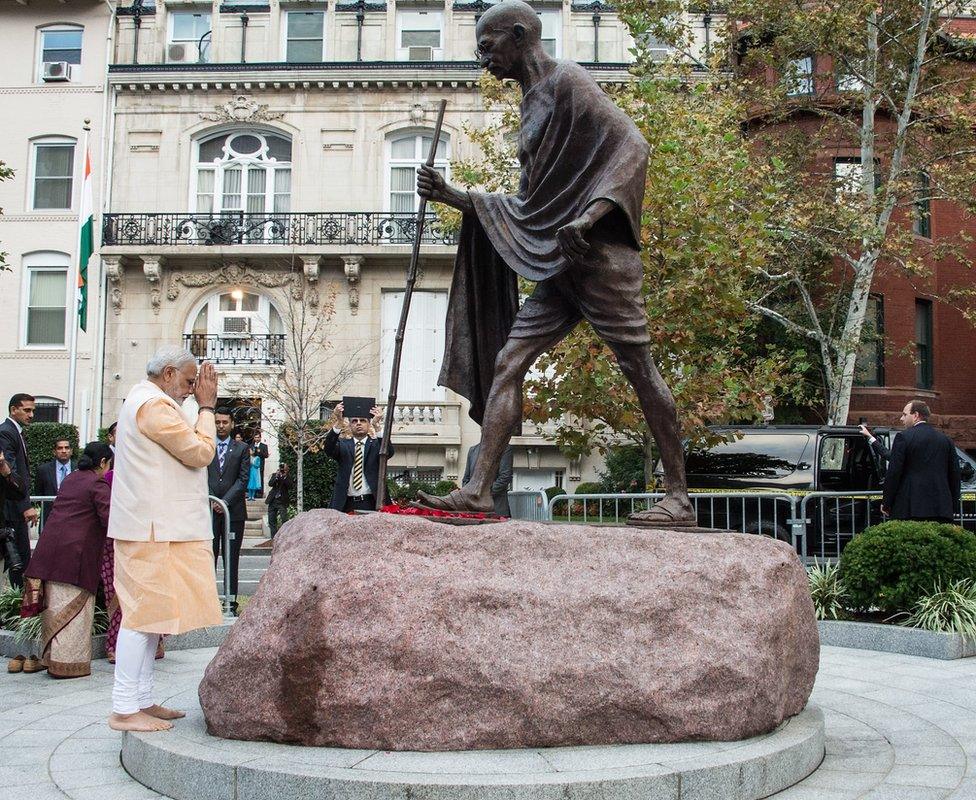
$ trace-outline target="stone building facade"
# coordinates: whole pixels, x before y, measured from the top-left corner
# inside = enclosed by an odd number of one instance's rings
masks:
[[[486,123],[474,57],[475,20],[489,5],[479,2],[338,2],[314,0],[229,5],[195,0],[143,1],[116,8],[83,2],[19,5],[0,0],[3,17],[23,18],[23,47],[52,19],[85,26],[85,59],[99,56],[87,42],[100,38],[102,60],[80,74],[102,79],[91,87],[93,141],[105,143],[94,164],[105,190],[99,197],[101,244],[93,275],[100,275],[105,295],[100,320],[81,341],[89,366],[90,432],[114,419],[126,389],[141,376],[147,356],[162,341],[182,341],[217,364],[222,398],[240,405],[246,425],[274,422],[282,413],[254,387],[280,372],[290,337],[288,310],[301,293],[334,307],[329,340],[336,353],[353,354],[361,368],[341,393],[386,397],[392,347],[414,230],[414,169],[427,156],[438,100],[448,100],[436,165],[449,174],[452,160],[475,155],[464,126]],[[426,477],[461,478],[467,449],[480,438],[463,399],[436,385],[443,345],[444,319],[454,257],[454,236],[431,220],[421,250],[421,274],[407,332],[395,425],[397,453],[390,470]],[[538,2],[545,45],[553,55],[583,62],[603,83],[625,79],[632,41],[607,5]],[[599,458],[569,463],[536,428],[515,440],[515,488],[573,487],[599,470]],[[33,245],[2,235],[16,260]],[[46,130],[4,133],[18,147]],[[23,213],[5,194],[7,230]],[[64,214],[68,240],[78,222]],[[29,372],[28,389],[39,385],[38,372]],[[20,347],[18,358],[37,359]]]

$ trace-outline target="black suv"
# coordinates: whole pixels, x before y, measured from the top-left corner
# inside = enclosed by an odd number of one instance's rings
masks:
[[[691,492],[767,490],[799,498],[811,492],[854,492],[881,491],[886,466],[855,426],[819,426],[775,425],[767,426],[717,426],[710,429],[727,440],[708,448],[695,448],[686,454],[687,476]],[[854,534],[882,520],[879,501],[840,497],[819,499],[807,503],[805,555],[835,558]],[[791,542],[790,522],[792,515],[789,502],[775,499],[736,498],[727,501],[711,500],[697,503],[700,525],[763,534]],[[964,491],[976,489],[976,463],[958,448]],[[871,432],[889,449],[893,433],[889,428],[876,428]]]

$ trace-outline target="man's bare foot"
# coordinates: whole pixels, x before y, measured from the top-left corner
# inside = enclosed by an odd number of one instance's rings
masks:
[[[173,720],[185,717],[185,712],[167,708],[157,704],[140,710],[144,713],[161,720]]]
[[[485,499],[468,492],[463,488],[451,491],[448,495],[442,496],[431,495],[422,491],[417,492],[419,500],[415,503],[419,507],[448,512],[484,513],[493,511],[493,503],[489,494]]]
[[[687,495],[669,494],[649,509],[631,514],[628,520],[628,524],[645,527],[680,528],[697,526],[697,520],[694,508]]]
[[[151,732],[167,730],[173,728],[172,723],[140,711],[133,714],[120,714],[112,713],[109,718],[108,724],[111,729],[119,731],[130,731]]]

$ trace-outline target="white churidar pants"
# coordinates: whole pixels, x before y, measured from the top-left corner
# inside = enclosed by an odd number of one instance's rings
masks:
[[[160,634],[132,630],[122,627],[119,633],[116,648],[116,659],[112,697],[114,714],[132,714],[155,704],[152,698],[155,656]]]

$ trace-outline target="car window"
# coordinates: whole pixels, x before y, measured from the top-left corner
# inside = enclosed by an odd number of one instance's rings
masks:
[[[820,453],[819,465],[821,470],[836,470],[838,471],[846,469],[849,453],[848,440],[844,437],[826,437],[822,442]]]
[[[692,450],[687,457],[687,473],[692,474],[703,474],[758,478],[784,477],[799,469],[808,469],[810,465],[802,461],[810,440],[809,434],[746,434],[738,440],[717,445],[707,450]]]

